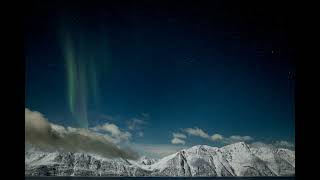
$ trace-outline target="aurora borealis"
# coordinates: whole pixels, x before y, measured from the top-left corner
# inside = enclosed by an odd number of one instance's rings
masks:
[[[85,44],[79,47],[75,47],[71,37],[68,34],[61,38],[65,40],[63,45],[65,64],[66,64],[67,84],[67,92],[69,109],[74,117],[78,122],[79,127],[88,128],[87,109],[87,104],[89,100],[96,104],[98,101],[98,83],[97,68],[95,67],[95,63],[96,59],[93,58],[93,52],[81,53],[85,51]],[[76,52],[82,52],[77,54]],[[90,97],[93,99],[87,99]]]
[[[172,134],[185,133],[185,145],[203,144],[220,145],[218,141],[210,141],[209,137],[214,134],[218,137],[230,137],[234,139],[246,139],[258,141],[275,141],[282,140],[294,143],[294,76],[295,68],[291,58],[291,51],[285,26],[285,16],[276,10],[268,11],[262,8],[252,11],[246,3],[245,9],[238,9],[240,2],[232,7],[215,2],[204,1],[195,7],[186,1],[184,4],[167,2],[131,1],[121,3],[116,1],[87,4],[80,2],[76,4],[61,3],[54,4],[39,2],[27,18],[26,51],[26,108],[41,112],[49,121],[60,125],[86,129],[101,127],[106,123],[116,129],[113,133],[128,132],[124,138],[136,143],[177,145],[171,144]],[[189,136],[180,129],[197,129],[190,134],[200,132],[200,136]]]
[[[68,73],[67,71],[68,79],[68,93],[69,99],[68,99],[70,111],[73,113],[74,113],[75,90],[76,72],[75,73],[76,66],[74,57],[69,39],[67,39],[65,43],[66,48],[65,46],[66,52],[65,51],[66,57],[65,56],[67,67]]]
[[[65,73],[69,76],[67,78],[68,92],[68,100],[70,111],[75,117],[76,120],[78,120],[79,126],[83,128],[88,128],[87,111],[87,85],[88,84],[87,79],[88,70],[81,57],[77,56],[75,56],[72,47],[70,40],[71,41],[67,36],[67,38],[65,44],[65,49],[66,57],[65,55],[67,73]]]

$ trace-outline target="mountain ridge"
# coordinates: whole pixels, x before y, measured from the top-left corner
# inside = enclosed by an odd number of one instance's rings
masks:
[[[143,156],[136,160],[129,160],[121,158],[105,158],[95,154],[64,152],[43,152],[35,150],[26,151],[25,164],[25,175],[28,176],[174,176],[185,177],[210,176],[214,177],[229,176],[294,176],[295,172],[295,152],[291,150],[282,148],[272,148],[267,146],[257,147],[253,147],[243,142],[233,143],[219,148],[206,145],[198,145],[185,149],[181,150],[157,160]]]

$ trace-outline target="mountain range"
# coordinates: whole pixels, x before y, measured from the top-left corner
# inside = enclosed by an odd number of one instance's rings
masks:
[[[295,176],[295,151],[282,148],[277,148],[270,146],[255,146],[241,142],[231,144],[220,148],[204,145],[198,145],[187,149],[183,149],[175,153],[159,159],[154,159],[143,156],[136,160],[132,160],[120,158],[107,158],[94,154],[66,152],[47,152],[36,150],[31,148],[25,152],[25,175],[28,176],[181,176],[185,177],[196,176],[284,176]]]

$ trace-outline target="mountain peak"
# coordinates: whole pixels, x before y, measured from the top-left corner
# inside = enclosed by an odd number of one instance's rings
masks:
[[[193,146],[187,149],[201,150],[204,150],[205,151],[211,148],[215,148],[207,145],[196,145],[194,146]]]
[[[227,145],[221,148],[240,148],[243,149],[241,148],[249,149],[251,148],[247,145],[249,144],[245,144],[247,143],[240,141],[242,142],[238,142],[231,144]]]
[[[243,141],[239,141],[241,142],[237,142],[229,145],[242,146],[246,146],[247,144]]]
[[[150,165],[156,162],[158,160],[150,158],[145,156],[141,156],[138,160],[138,164],[139,163],[143,165]]]

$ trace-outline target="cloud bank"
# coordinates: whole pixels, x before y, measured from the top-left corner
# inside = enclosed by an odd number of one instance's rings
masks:
[[[220,142],[225,144],[229,144],[243,141],[246,142],[255,140],[253,138],[249,136],[245,136],[233,135],[229,137],[224,137],[223,135],[219,134],[216,133],[210,136],[207,132],[197,127],[193,127],[195,128],[186,128],[181,130],[186,133],[190,136],[195,136],[215,142]],[[183,134],[179,133],[175,133],[173,134],[173,138],[171,141],[172,144],[185,144],[185,141],[187,137]]]
[[[118,143],[124,141],[129,141],[129,140],[131,137],[132,136],[130,132],[120,130],[120,129],[117,125],[110,123],[106,123],[103,125],[99,125],[91,129],[94,131],[101,131],[105,133],[107,133],[111,136],[112,140],[114,143]]]
[[[106,157],[111,158],[121,157],[123,158],[134,159],[138,158],[138,154],[134,152],[129,148],[123,149],[116,145],[113,141],[112,137],[107,136],[99,133],[94,132],[88,129],[65,127],[57,125],[51,123],[40,113],[36,111],[32,111],[25,107],[25,143],[33,146],[50,150],[58,150],[72,152],[85,152],[99,154]],[[103,126],[100,128],[104,128],[111,133],[111,135],[123,135],[121,131],[114,126],[108,124],[107,126]],[[128,134],[124,136],[125,138]]]
[[[174,133],[172,135],[171,144],[178,145],[185,145],[186,142],[188,137],[184,134],[183,133],[185,133],[189,136],[194,136],[202,138],[213,142],[218,142],[223,144],[220,145],[234,144],[232,143],[241,142],[245,142],[257,147],[260,146],[268,146],[276,148],[294,149],[295,148],[295,144],[287,141],[282,140],[278,141],[275,141],[271,143],[264,143],[259,141],[255,141],[255,139],[254,138],[250,136],[232,135],[228,137],[222,135],[217,133],[211,135],[211,136],[204,130],[197,127],[193,127],[195,128],[188,128],[180,129],[180,132]]]
[[[209,135],[201,129],[196,127],[194,128],[187,128],[182,131],[184,131],[190,135],[197,136],[203,138],[209,138]]]

